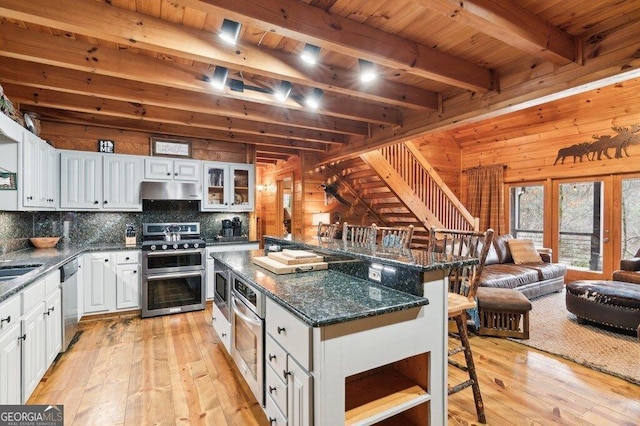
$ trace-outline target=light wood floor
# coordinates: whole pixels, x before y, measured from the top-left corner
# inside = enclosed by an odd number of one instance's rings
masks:
[[[269,425],[266,418],[246,387],[235,374],[231,363],[210,325],[211,311],[204,311],[146,319],[132,318],[115,318],[81,324],[82,334],[72,348],[57,359],[28,402],[32,404],[64,404],[65,425],[140,425],[207,424],[219,426],[230,425]],[[546,425],[552,423],[572,425],[637,425],[640,418],[640,387],[506,340],[476,336],[471,339],[489,425]],[[476,422],[474,405],[470,388],[449,397],[449,425],[468,425]],[[460,373],[453,369],[449,371],[451,381],[458,379]]]

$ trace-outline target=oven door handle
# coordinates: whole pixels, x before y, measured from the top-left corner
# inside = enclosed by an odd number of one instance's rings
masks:
[[[257,327],[259,327],[262,325],[262,321],[260,319],[256,319],[247,315],[240,310],[234,297],[231,297],[231,302],[232,308],[235,314],[239,316],[242,320]]]
[[[184,249],[186,250],[177,250],[157,251],[153,251],[145,252],[145,255],[149,257],[162,256],[177,254],[198,254],[202,253],[202,249],[194,249],[190,250]]]
[[[146,275],[145,277],[147,281],[166,279],[177,278],[190,277],[201,276],[203,271],[197,271],[195,272],[184,272],[180,273],[162,274]]]

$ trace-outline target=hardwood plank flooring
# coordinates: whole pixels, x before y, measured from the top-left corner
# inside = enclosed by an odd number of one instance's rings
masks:
[[[81,335],[71,349],[58,357],[30,398],[29,404],[65,404],[65,425],[169,425],[198,424],[222,426],[269,425],[266,417],[241,378],[236,375],[233,364],[210,325],[211,312],[210,308],[203,311],[145,319],[130,317],[107,318],[80,323]],[[492,425],[546,425],[552,423],[571,425],[636,425],[640,416],[640,387],[625,381],[504,339],[473,336],[471,340],[488,422]],[[477,425],[471,389],[467,389],[449,397],[449,425]],[[451,383],[465,378],[465,374],[450,366],[449,375]]]

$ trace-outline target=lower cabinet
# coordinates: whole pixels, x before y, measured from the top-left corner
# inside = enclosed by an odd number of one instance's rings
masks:
[[[20,404],[25,403],[60,351],[62,344],[62,325],[60,275],[56,269],[45,277],[31,284],[18,294],[3,303],[0,308],[0,404]]]
[[[84,286],[83,290],[84,296],[84,314],[105,313],[119,310],[136,309],[140,307],[139,295],[140,291],[140,252],[136,250],[85,253],[83,261],[84,275],[83,280]]]
[[[214,330],[223,344],[228,354],[231,354],[231,325],[229,321],[221,312],[214,302],[213,306],[212,323]]]

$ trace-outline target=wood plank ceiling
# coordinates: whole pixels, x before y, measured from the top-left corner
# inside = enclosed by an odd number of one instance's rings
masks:
[[[254,145],[258,162],[273,163],[293,155],[310,154],[320,163],[348,157],[384,144],[498,115],[600,85],[637,76],[640,63],[640,1],[519,0],[514,2],[485,0],[56,0],[0,0],[0,81],[9,97],[24,108],[39,113],[43,120],[84,124]],[[218,37],[224,18],[242,24],[238,43],[229,46]],[[318,65],[308,66],[298,57],[307,43],[320,47]],[[377,79],[366,84],[359,80],[359,60],[373,62]],[[219,91],[209,83],[217,66],[229,70],[226,87]],[[292,83],[292,93],[286,101],[279,101],[273,95],[283,80]],[[319,109],[313,111],[304,104],[316,88],[324,92]]]

